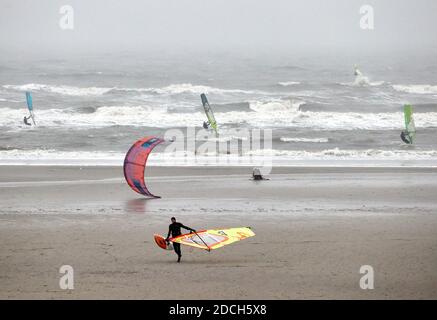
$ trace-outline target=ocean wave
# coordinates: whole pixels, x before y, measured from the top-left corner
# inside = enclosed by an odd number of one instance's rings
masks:
[[[404,125],[403,121],[404,117],[403,113],[399,112],[393,113],[354,113],[320,112],[301,112],[294,118],[289,122],[291,122],[289,126],[293,126],[303,128],[308,128],[336,130],[354,130],[358,129],[369,130],[379,130],[402,129]],[[415,119],[416,127],[420,128],[431,127],[437,127],[437,113],[429,113],[415,114]]]
[[[35,165],[43,164],[50,165],[63,165],[61,164],[70,165],[82,164],[95,165],[121,165],[124,158],[124,154],[119,152],[105,152],[97,151],[93,152],[81,151],[62,151],[51,149],[41,149],[27,150],[11,149],[9,150],[0,150],[0,164],[5,165],[36,164]]]
[[[20,103],[24,101],[20,101],[8,99],[0,98],[0,102],[5,102]]]
[[[383,150],[375,149],[359,150],[334,148],[320,151],[262,149],[248,151],[241,155],[216,152],[195,153],[188,151],[174,151],[170,152],[160,151],[154,151],[148,159],[148,164],[157,166],[174,165],[208,165],[219,164],[234,165],[280,163],[284,165],[291,164],[295,161],[378,161],[435,161],[437,157],[437,150],[414,151],[410,150]],[[33,165],[113,165],[122,166],[125,153],[114,151],[60,151],[52,149],[44,150],[40,149],[32,150],[0,150],[0,165],[17,165],[22,164]]]
[[[296,113],[301,105],[306,103],[303,101],[288,100],[275,99],[265,101],[251,101],[249,106],[251,110],[258,112],[270,113],[273,112],[287,112]]]
[[[184,93],[199,94],[204,93],[209,94],[207,93],[222,94],[230,93],[243,94],[250,94],[261,93],[258,91],[247,90],[235,89],[222,89],[208,86],[200,85],[194,85],[190,83],[184,83],[180,84],[174,84],[161,88],[151,88],[147,90],[160,94],[180,94]]]
[[[174,95],[187,93],[192,94],[210,93],[217,94],[259,94],[263,92],[257,91],[234,89],[224,89],[201,85],[194,85],[189,83],[175,84],[159,88],[134,88],[112,87],[79,87],[62,85],[58,86],[54,85],[30,83],[31,84],[17,85],[3,85],[4,88],[20,91],[40,91],[71,96],[98,96],[109,93],[124,92],[144,93],[168,95]]]
[[[318,143],[325,143],[329,142],[329,139],[327,138],[304,138],[286,137],[282,137],[281,136],[280,141],[285,142],[299,142]]]
[[[278,82],[278,85],[286,87],[289,86],[298,85],[301,83],[297,81],[284,81],[282,82]]]
[[[356,87],[367,87],[365,86],[376,87],[381,86],[387,83],[384,81],[370,81],[370,79],[368,77],[364,76],[357,76],[354,81],[355,82],[342,83],[338,83],[343,86]]]
[[[203,137],[197,138],[196,139],[197,141],[201,141],[218,142],[222,143],[226,142],[235,141],[247,141],[248,139],[249,138],[245,136],[225,135],[219,135],[221,136],[217,137],[214,136],[202,138]]]
[[[270,126],[279,127],[287,127],[310,128],[325,130],[353,130],[357,129],[372,130],[402,129],[404,116],[402,112],[372,113],[339,112],[307,111],[301,110],[301,106],[305,105],[305,101],[284,100],[276,99],[277,100],[259,101],[252,101],[249,106],[256,114],[234,114],[253,126],[260,127],[266,127]],[[437,112],[430,112],[428,113],[415,113],[415,123],[418,128],[433,127],[437,127]],[[227,122],[232,123],[232,119],[226,118]]]
[[[404,116],[402,112],[388,113],[355,113],[298,111],[301,102],[293,102],[289,100],[278,100],[267,102],[254,102],[250,103],[251,111],[240,111],[216,112],[215,116],[219,125],[219,131],[228,126],[238,126],[245,125],[262,128],[268,127],[301,128],[310,128],[314,130],[379,130],[402,129],[404,125]],[[205,112],[198,111],[190,113],[168,112],[166,108],[143,105],[139,106],[102,106],[93,111],[84,112],[83,110],[76,111],[72,109],[51,109],[35,110],[35,117],[39,127],[70,127],[76,129],[94,127],[106,127],[115,125],[126,126],[169,128],[176,127],[200,127],[205,119]],[[16,128],[21,127],[23,117],[26,113],[25,109],[0,108],[0,126]],[[415,113],[416,128],[437,128],[437,112]]]
[[[264,149],[249,151],[246,155],[258,156],[285,157],[290,160],[430,160],[437,159],[437,150],[416,151],[406,150],[381,150],[377,149],[357,150],[349,150],[336,148],[312,152],[301,150],[286,150]]]
[[[187,126],[192,127],[201,125],[205,119],[204,113],[198,112],[192,113],[188,115],[181,113],[168,113],[165,108],[156,108],[149,106],[103,106],[96,108],[95,112],[87,113],[82,110],[78,112],[71,109],[51,109],[35,110],[35,118],[38,125],[34,128],[51,127],[61,128],[65,127],[78,129],[82,128],[99,127],[105,127],[117,125],[124,126],[135,126],[158,127],[168,128],[173,127]],[[0,108],[0,126],[11,127],[17,127],[22,125],[23,116],[27,114],[24,109]]]
[[[437,94],[437,86],[435,85],[392,85],[393,89],[397,91],[402,92],[414,94]]]
[[[89,87],[83,87],[85,88],[70,86],[55,86],[44,84],[40,84],[30,83],[32,84],[18,85],[3,85],[3,87],[7,89],[11,89],[19,91],[40,91],[65,95],[74,96],[97,96],[102,95],[112,90],[114,88]]]
[[[357,75],[355,79],[353,85],[358,86],[365,86],[370,85],[370,81],[368,77],[361,75]]]
[[[100,118],[104,118],[108,120],[113,119],[119,117],[126,117],[130,118],[134,116],[135,117],[147,117],[152,112],[161,114],[166,112],[166,109],[161,107],[159,108],[155,108],[151,106],[146,106],[103,106],[99,107],[94,111],[94,115]]]

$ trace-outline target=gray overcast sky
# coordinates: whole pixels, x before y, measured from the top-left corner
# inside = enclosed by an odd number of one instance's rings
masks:
[[[18,51],[30,54],[50,52],[100,52],[137,51],[141,52],[166,49],[181,50],[211,49],[218,50],[316,51],[322,49],[337,50],[411,50],[421,52],[437,48],[437,0],[307,0],[303,1],[283,0],[95,0],[0,0],[0,50],[6,55]],[[364,4],[371,4],[375,10],[375,31],[364,31],[359,28],[359,7]],[[59,26],[59,8],[67,3],[75,9],[75,29],[71,31],[61,30]]]

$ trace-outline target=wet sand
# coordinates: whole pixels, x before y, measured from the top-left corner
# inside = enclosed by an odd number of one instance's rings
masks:
[[[268,181],[256,182],[249,180],[250,168],[152,168],[147,172],[150,190],[164,198],[160,199],[144,199],[125,184],[121,167],[100,167],[0,166],[0,298],[5,299],[125,299],[365,299],[437,299],[437,169],[389,168],[275,168]],[[251,226],[257,236],[212,252],[183,247],[182,263],[176,264],[176,254],[159,249],[153,241],[153,233],[166,234],[171,215],[195,229],[242,226]],[[361,265],[371,265],[375,273],[375,289],[363,291],[359,285]],[[61,291],[59,267],[70,264],[74,269],[74,290]]]

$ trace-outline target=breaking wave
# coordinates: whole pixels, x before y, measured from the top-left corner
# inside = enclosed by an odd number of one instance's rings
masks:
[[[339,84],[343,86],[356,87],[367,87],[365,86],[376,87],[381,86],[387,83],[384,81],[370,81],[368,77],[364,76],[357,76],[354,81],[355,82],[341,83]]]
[[[380,150],[376,149],[358,150],[350,150],[335,148],[320,151],[286,150],[266,149],[247,151],[241,157],[235,154],[211,153],[200,154],[188,151],[154,152],[149,159],[149,164],[157,166],[176,165],[210,164],[225,163],[229,165],[241,165],[258,163],[262,162],[280,163],[284,165],[293,165],[293,161],[353,161],[368,160],[409,161],[435,161],[437,157],[437,150],[418,151],[406,150]],[[0,165],[18,165],[22,164],[31,165],[111,165],[122,166],[125,154],[117,151],[97,151],[93,152],[87,151],[69,151],[47,150],[23,150],[14,149],[10,150],[0,150]]]
[[[273,99],[266,101],[250,101],[248,111],[238,111],[216,112],[215,116],[220,126],[237,125],[247,125],[251,127],[259,127],[310,128],[314,130],[353,130],[357,129],[372,130],[381,130],[402,129],[404,124],[402,112],[369,113],[301,111],[300,107],[306,102],[301,101]],[[165,128],[178,127],[199,127],[205,119],[204,113],[200,110],[188,114],[181,112],[168,112],[167,107],[150,105],[123,106],[101,106],[96,108],[76,109],[49,109],[35,110],[35,116],[39,126],[52,127],[73,127],[79,129],[93,127],[106,127],[115,125]],[[22,120],[25,109],[0,108],[0,126],[17,128],[22,124]],[[437,112],[424,112],[415,114],[416,128],[437,128]]]
[[[251,110],[258,112],[270,113],[273,112],[287,112],[294,113],[298,111],[300,106],[306,102],[302,101],[285,100],[279,99],[273,99],[268,101],[251,101],[249,106]]]
[[[4,85],[3,87],[7,89],[11,89],[21,91],[42,91],[46,92],[72,96],[88,96],[103,95],[113,89],[111,88],[89,87],[82,88],[71,86],[54,86],[43,84],[38,84],[30,83],[32,84],[18,85]]]
[[[301,83],[297,81],[285,81],[283,82],[278,82],[279,85],[285,87],[289,86],[298,85]]]
[[[281,136],[280,141],[285,142],[296,142],[315,143],[325,143],[329,142],[329,139],[327,138],[298,138],[286,137],[282,137]]]
[[[406,150],[380,150],[376,149],[358,150],[348,150],[336,148],[312,152],[301,150],[278,150],[272,149],[256,150],[248,152],[248,155],[260,156],[285,157],[290,160],[432,160],[437,158],[437,150],[416,151]]]
[[[397,91],[402,92],[414,94],[437,94],[437,86],[435,85],[392,85],[393,89]]]
[[[83,87],[67,86],[63,85],[59,86],[45,84],[41,84],[29,83],[31,84],[17,85],[3,85],[3,88],[21,91],[40,91],[71,96],[97,96],[113,92],[132,92],[157,94],[174,95],[187,93],[192,94],[210,93],[219,94],[256,94],[262,92],[249,90],[233,89],[223,89],[200,85],[194,85],[189,83],[175,84],[159,88],[130,88],[108,87]]]

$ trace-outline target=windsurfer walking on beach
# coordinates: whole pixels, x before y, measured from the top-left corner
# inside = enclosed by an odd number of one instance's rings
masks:
[[[183,228],[192,232],[196,232],[195,230],[189,227],[185,226],[181,223],[176,221],[176,217],[172,217],[171,220],[173,222],[169,225],[169,229],[166,241],[169,242],[170,236],[175,237],[181,235],[181,228]],[[175,252],[178,256],[178,258],[177,262],[180,262],[181,256],[182,256],[180,246],[180,244],[175,242],[174,241],[173,246]]]

